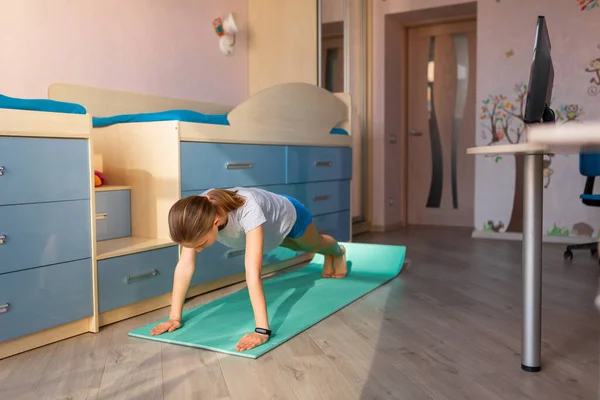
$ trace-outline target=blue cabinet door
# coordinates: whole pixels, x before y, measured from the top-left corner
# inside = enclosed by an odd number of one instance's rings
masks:
[[[117,191],[106,191],[96,192],[96,240],[100,241],[131,236],[131,219],[130,196],[130,190],[119,190]]]
[[[0,275],[0,342],[9,340],[29,334],[79,320],[93,315],[92,300],[92,263],[90,258],[76,261]]]
[[[89,199],[72,201],[15,205],[9,206],[0,206],[0,235],[4,238],[0,242],[0,274],[20,270],[91,257],[91,220]]]
[[[216,241],[213,245],[197,254],[196,261],[196,270],[192,282],[195,285],[201,284],[234,275],[245,271],[245,253],[244,249],[231,249]]]
[[[0,137],[0,205],[31,203],[68,200],[89,199],[90,179],[88,148],[88,141],[83,139],[54,139],[10,137]]]
[[[98,280],[99,312],[104,312],[164,294],[172,291],[174,271],[178,260],[178,246],[169,246],[169,247],[136,253],[107,259],[98,260]]]

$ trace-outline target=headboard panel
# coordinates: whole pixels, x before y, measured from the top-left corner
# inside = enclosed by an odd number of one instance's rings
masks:
[[[242,127],[250,132],[270,129],[275,130],[310,133],[327,134],[333,127],[339,127],[350,131],[351,113],[350,96],[343,93],[334,94],[322,88],[311,84],[300,82],[294,82],[275,85],[256,93],[234,108],[228,115],[228,119],[232,127]]]
[[[48,98],[52,100],[71,102],[83,105],[93,117],[106,117],[114,115],[156,112],[177,109],[191,110],[207,114],[225,114],[232,110],[232,106],[201,102],[160,96],[107,89],[62,83],[54,83],[49,86],[48,93]]]

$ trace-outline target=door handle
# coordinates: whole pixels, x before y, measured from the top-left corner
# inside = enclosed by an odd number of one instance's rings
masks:
[[[137,280],[140,280],[154,277],[158,275],[158,270],[154,269],[148,272],[136,275],[129,275],[125,277],[125,280],[128,284]]]
[[[409,133],[409,135],[414,136],[421,136],[423,135],[422,132],[418,132],[413,130],[410,130]]]
[[[241,249],[237,250],[229,250],[226,254],[227,258],[232,258],[241,255],[245,253],[245,249]]]
[[[253,167],[253,163],[233,163],[229,162],[226,164],[226,168],[229,169],[250,169]]]

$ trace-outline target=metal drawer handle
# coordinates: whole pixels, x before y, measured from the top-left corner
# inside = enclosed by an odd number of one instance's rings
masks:
[[[315,202],[328,200],[330,197],[330,195],[319,195],[321,196],[317,196],[313,197],[313,201],[315,201]]]
[[[4,167],[2,166],[0,166],[0,175],[1,177],[4,173]]]
[[[226,253],[227,257],[228,258],[232,258],[241,255],[245,253],[245,249],[240,249],[238,250],[231,250]]]
[[[130,283],[135,281],[154,277],[158,274],[158,270],[154,269],[148,272],[136,275],[130,275],[126,276],[126,283]]]
[[[96,220],[103,220],[107,219],[108,215],[105,211],[104,213],[97,213],[95,217]]]
[[[5,303],[7,304],[0,305],[0,314],[3,313],[7,313],[9,310],[10,305],[9,303]]]
[[[330,161],[317,161],[316,163],[315,161],[315,166],[318,167],[330,167],[332,166],[332,162]]]
[[[226,165],[227,169],[249,169],[253,167],[253,163],[229,163],[229,161]]]
[[[5,243],[7,239],[7,236],[5,235],[0,235],[0,245]]]

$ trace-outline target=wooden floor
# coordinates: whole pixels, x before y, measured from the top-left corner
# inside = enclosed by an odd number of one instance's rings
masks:
[[[520,368],[521,306],[520,243],[474,239],[467,232],[425,229],[413,229],[394,233],[358,236],[357,241],[407,245],[411,263],[398,278],[347,307],[259,359],[255,360],[130,338],[125,334],[131,329],[167,316],[166,309],[107,327],[98,334],[87,334],[0,361],[0,399],[125,399],[129,400],[186,399],[343,399],[512,399],[598,399],[599,374],[598,313],[592,305],[598,286],[598,263],[585,251],[577,253],[571,265],[563,264],[563,245],[544,245],[543,324],[543,371],[537,374],[522,372]],[[238,289],[239,285],[192,300],[187,306],[197,305]]]

